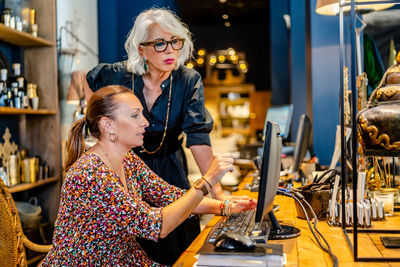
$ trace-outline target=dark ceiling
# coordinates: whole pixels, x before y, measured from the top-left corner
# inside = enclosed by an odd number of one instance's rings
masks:
[[[269,0],[227,0],[223,2],[225,0],[176,0],[179,11],[179,15],[185,23],[191,25],[214,24],[224,24],[225,21],[229,21],[232,24],[264,24],[268,22],[269,14]],[[228,14],[229,18],[225,20],[222,17],[223,14]]]

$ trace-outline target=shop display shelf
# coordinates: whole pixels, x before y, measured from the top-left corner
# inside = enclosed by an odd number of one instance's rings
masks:
[[[28,190],[34,188],[38,187],[51,183],[55,182],[59,180],[59,177],[50,177],[52,178],[48,178],[41,180],[40,180],[34,183],[23,183],[10,187],[9,188],[10,193],[14,193]]]
[[[38,110],[32,109],[21,109],[6,107],[0,107],[0,115],[55,115],[58,113],[54,110],[42,109],[36,109]]]
[[[25,32],[21,32],[6,26],[4,24],[0,23],[0,40],[4,41],[5,42],[23,47],[32,47],[51,46],[55,46],[55,43],[49,41],[43,38],[39,37],[35,37],[29,33]]]

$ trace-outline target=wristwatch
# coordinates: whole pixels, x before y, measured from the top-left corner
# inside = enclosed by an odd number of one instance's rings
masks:
[[[194,188],[202,191],[204,196],[205,196],[209,193],[206,186],[205,181],[203,179],[199,179],[194,182]]]

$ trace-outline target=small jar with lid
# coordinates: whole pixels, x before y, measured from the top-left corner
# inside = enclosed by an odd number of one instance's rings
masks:
[[[10,27],[10,23],[12,14],[12,9],[10,8],[5,8],[2,13],[2,22],[3,22],[5,26]]]

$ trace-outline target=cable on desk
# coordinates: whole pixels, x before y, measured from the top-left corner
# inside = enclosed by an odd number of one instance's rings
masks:
[[[279,188],[277,192],[277,193],[293,198],[301,207],[306,217],[307,222],[312,233],[317,242],[322,249],[323,250],[329,254],[332,259],[334,267],[338,267],[338,259],[333,253],[329,244],[322,234],[319,231],[316,226],[318,221],[317,217],[311,206],[305,199],[303,195],[298,192],[290,190]],[[327,247],[326,247],[322,244],[312,228],[307,212],[304,207],[299,198],[303,200],[308,206],[312,212],[314,219],[314,229],[323,240]]]

